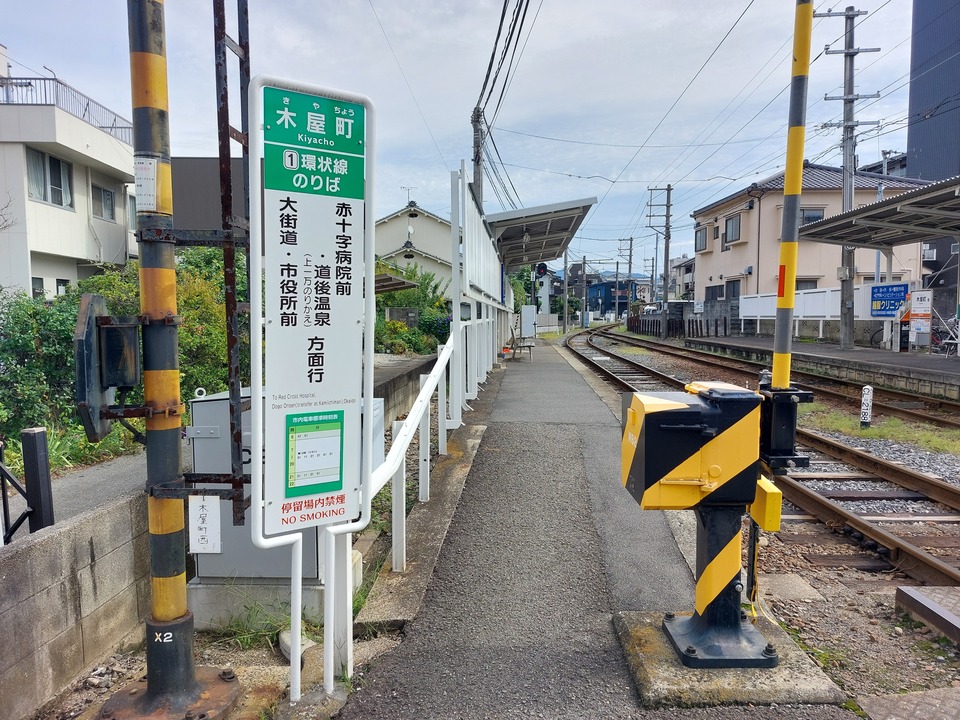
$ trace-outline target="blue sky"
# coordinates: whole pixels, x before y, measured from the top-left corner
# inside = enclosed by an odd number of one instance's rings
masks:
[[[571,255],[587,254],[590,263],[625,258],[623,238],[633,237],[635,269],[654,253],[654,233],[648,228],[649,189],[674,185],[671,257],[693,250],[692,210],[783,169],[794,7],[793,0],[734,0],[730,2],[639,0],[531,0],[519,48],[498,112],[499,84],[484,111],[503,165],[499,173],[525,207],[595,196],[600,199],[571,245]],[[499,0],[343,0],[334,3],[299,0],[249,0],[253,74],[265,73],[370,96],[378,113],[375,212],[379,218],[400,208],[410,199],[440,216],[449,217],[449,173],[472,155],[471,113],[479,98],[504,4]],[[92,3],[42,1],[8,3],[0,30],[14,76],[56,76],[121,115],[131,117],[126,2],[103,0]],[[861,164],[879,159],[881,150],[905,150],[912,0],[865,0],[856,7],[870,13],[858,19],[856,46],[882,50],[857,57],[856,91],[864,95],[881,92],[881,99],[859,101],[857,119],[880,121],[879,127],[859,127],[858,154]],[[206,0],[166,0],[165,9],[173,155],[213,156],[217,149],[212,7]],[[841,94],[843,56],[821,54],[826,43],[841,49],[844,20],[815,19],[808,101],[806,158],[823,164],[840,165],[840,129],[821,126],[840,120],[842,104],[822,97]],[[511,208],[485,180],[485,211],[494,212]],[[842,10],[845,4],[816,3],[817,11]]]

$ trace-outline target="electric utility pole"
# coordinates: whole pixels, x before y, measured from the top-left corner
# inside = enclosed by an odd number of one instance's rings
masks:
[[[825,96],[825,100],[843,100],[843,123],[826,123],[826,127],[843,127],[842,211],[847,212],[854,209],[854,193],[856,160],[854,128],[859,125],[879,123],[854,120],[854,104],[857,99],[878,98],[880,93],[869,95],[856,95],[854,85],[854,57],[861,52],[878,52],[879,48],[854,48],[855,17],[867,15],[867,11],[859,11],[850,5],[842,12],[815,13],[813,17],[845,17],[844,49],[835,51],[825,47],[825,54],[844,54],[844,88],[842,96]],[[854,317],[855,246],[843,246],[841,266],[838,272],[841,283],[840,304],[840,350],[851,350],[854,346]]]
[[[482,209],[482,150],[483,146],[482,109],[477,105],[472,114],[471,121],[473,129],[473,179],[474,193],[478,204]]]
[[[99,716],[119,720],[147,717],[163,720],[197,717],[220,720],[228,715],[241,694],[234,674],[208,667],[196,667],[194,653],[194,617],[187,604],[185,539],[187,535],[185,522],[180,430],[185,409],[180,397],[177,290],[173,232],[173,202],[168,99],[166,46],[163,4],[146,0],[127,0],[130,57],[139,252],[140,317],[143,353],[143,386],[146,445],[146,483],[150,565],[151,610],[146,621],[146,684],[132,691],[114,694],[104,705]]]
[[[585,327],[589,327],[589,323],[586,323],[587,314],[587,264],[586,257],[585,254],[582,258],[582,272],[583,294],[581,308],[581,326]]]
[[[669,243],[671,235],[671,206],[672,184],[667,184],[666,188],[649,188],[651,195],[649,204],[650,212],[648,219],[652,219],[656,217],[664,217],[663,231],[664,239],[664,253],[662,277],[663,296],[662,317],[660,332],[661,338],[666,338],[668,333],[668,322],[669,314],[668,310],[669,290]],[[665,192],[665,203],[653,203],[653,192]],[[664,215],[654,213],[654,208],[664,208]],[[654,282],[654,291],[656,286]]]
[[[632,290],[633,286],[632,270],[633,250],[633,237],[631,237],[621,241],[627,243],[627,310],[629,315],[630,302],[633,300],[633,294]]]

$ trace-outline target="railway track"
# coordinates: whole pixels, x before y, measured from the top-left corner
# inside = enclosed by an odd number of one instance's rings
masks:
[[[797,440],[808,449],[854,469],[838,473],[824,473],[792,471],[774,479],[787,501],[834,529],[841,529],[859,541],[868,550],[875,550],[891,565],[919,581],[936,585],[960,585],[960,570],[955,562],[937,555],[935,548],[922,546],[906,534],[896,534],[885,526],[898,522],[926,522],[935,517],[944,525],[960,526],[960,488],[943,480],[876,457],[868,453],[812,431],[798,429]],[[671,389],[683,388],[686,381],[655,370],[633,359],[622,357],[599,341],[604,335],[602,330],[581,333],[568,340],[567,345],[578,357],[615,386],[626,391],[658,391],[654,384]],[[925,504],[926,511],[912,514],[864,513],[850,507],[868,501],[895,500]],[[861,487],[851,490],[839,488],[844,479],[860,481]],[[826,491],[817,489],[817,480],[822,485],[825,477],[833,482]],[[864,480],[873,485],[872,489],[862,489]],[[709,365],[716,365],[714,355]]]
[[[940,398],[926,397],[875,386],[873,404],[874,412],[907,420],[923,422],[940,427],[960,428],[960,403]],[[608,331],[599,331],[598,336],[615,343],[648,349],[719,369],[726,373],[734,373],[755,381],[758,371],[767,367],[764,363],[740,359],[723,358],[711,353],[628,336]],[[791,377],[795,388],[814,391],[819,397],[850,404],[856,408],[860,406],[862,385],[840,379],[822,377],[812,373],[792,370]],[[796,378],[806,378],[802,383]],[[922,403],[922,408],[912,407]]]

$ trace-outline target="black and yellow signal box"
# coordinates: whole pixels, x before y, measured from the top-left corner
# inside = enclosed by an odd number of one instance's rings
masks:
[[[622,440],[622,483],[643,509],[687,509],[699,506],[750,505],[755,499],[759,474],[760,395],[753,391],[723,382],[699,382],[686,385],[686,392],[648,393],[627,393],[623,397]]]

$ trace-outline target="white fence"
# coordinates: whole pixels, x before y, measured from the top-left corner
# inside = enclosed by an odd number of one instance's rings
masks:
[[[840,320],[840,288],[821,289],[797,291],[795,297],[794,320]],[[771,320],[776,318],[777,294],[772,293],[756,295],[740,295],[740,320]],[[854,311],[856,320],[873,320],[870,314],[871,298],[871,285],[854,286]]]
[[[392,504],[393,572],[403,572],[406,565],[405,457],[410,443],[419,432],[419,500],[426,503],[430,498],[430,407],[432,396],[437,393],[438,423],[438,452],[445,455],[447,451],[447,431],[460,425],[448,418],[447,381],[448,366],[454,357],[455,342],[451,337],[442,349],[430,374],[421,376],[421,390],[403,422],[394,422],[390,451],[383,463],[374,470],[370,480],[371,500],[392,480]],[[326,693],[333,693],[336,670],[353,675],[353,590],[350,534],[353,528],[348,524],[327,526],[325,544],[327,575],[324,594],[324,688]],[[451,388],[451,403],[460,402],[456,388]]]

